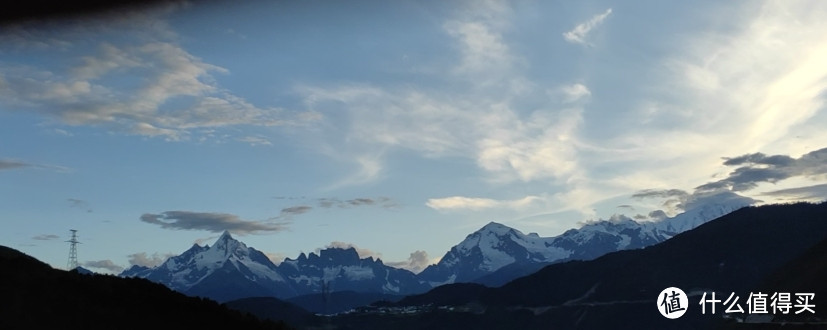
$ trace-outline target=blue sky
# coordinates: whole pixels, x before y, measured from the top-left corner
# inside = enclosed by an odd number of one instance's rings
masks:
[[[132,264],[151,265],[196,243],[210,243],[225,229],[276,260],[327,246],[357,245],[361,252],[414,270],[435,261],[472,231],[493,220],[524,231],[552,237],[585,221],[620,215],[655,221],[660,211],[673,216],[704,194],[732,192],[767,203],[801,200],[820,201],[827,197],[827,115],[824,104],[827,76],[827,4],[817,1],[701,1],[688,3],[577,1],[277,1],[240,4],[222,2],[172,3],[81,19],[14,23],[0,30],[0,242],[58,267],[66,267],[69,228],[80,230],[79,261],[109,273]]]

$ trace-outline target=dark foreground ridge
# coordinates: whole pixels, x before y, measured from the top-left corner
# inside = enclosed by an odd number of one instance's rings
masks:
[[[448,285],[421,295],[405,298],[396,305],[375,307],[337,317],[336,323],[346,328],[361,329],[476,329],[603,329],[616,328],[657,329],[698,329],[739,327],[734,323],[742,321],[760,322],[748,327],[777,328],[784,322],[794,322],[785,326],[792,329],[827,327],[825,308],[818,304],[826,298],[824,253],[827,242],[827,203],[815,204],[799,203],[744,208],[688,231],[662,243],[647,248],[611,253],[591,261],[574,261],[551,265],[531,275],[517,279],[499,288]],[[719,303],[716,315],[702,314],[699,303],[703,292],[714,292],[723,300],[731,293],[737,294],[744,309],[750,292],[815,292],[816,313],[777,315],[771,318],[750,318],[745,314],[730,314],[727,320]],[[657,309],[656,301],[660,290],[673,286],[683,289],[689,296],[688,310],[681,318],[674,320],[663,318]]]
[[[286,329],[285,324],[259,320],[251,315],[229,309],[211,300],[185,296],[166,287],[143,279],[123,278],[106,275],[90,275],[53,269],[48,265],[11,248],[0,246],[0,295],[2,302],[0,309],[0,329],[155,329],[159,328],[176,329]]]

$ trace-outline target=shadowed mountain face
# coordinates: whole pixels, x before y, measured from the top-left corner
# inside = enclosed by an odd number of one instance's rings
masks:
[[[450,305],[460,308],[475,304],[484,306],[485,312],[470,318],[469,313],[436,311],[408,318],[410,328],[427,324],[461,324],[466,327],[500,324],[504,328],[547,328],[551,325],[561,328],[613,328],[623,324],[633,328],[707,328],[725,324],[721,305],[717,315],[702,314],[699,305],[701,292],[716,292],[723,300],[731,293],[738,295],[743,307],[748,308],[744,302],[752,291],[775,292],[814,292],[817,298],[827,296],[822,280],[814,279],[824,267],[820,260],[818,244],[827,240],[827,202],[817,205],[801,203],[792,205],[774,205],[744,208],[674,237],[662,243],[642,249],[615,252],[590,261],[574,261],[551,265],[531,275],[517,279],[499,288],[460,287],[451,294]],[[672,286],[680,288],[690,295],[690,305],[686,314],[678,320],[669,320],[661,316],[655,307],[659,291]],[[446,303],[445,292],[451,285],[419,296],[409,297],[399,302],[400,306],[408,306]],[[343,316],[343,323],[358,324],[363,328],[382,328],[390,325],[391,318],[362,315]]]
[[[319,251],[319,254],[311,253],[307,256],[303,253],[296,259],[286,259],[277,267],[280,272],[296,290],[301,295],[305,295],[323,293],[322,286],[327,284],[329,292],[351,291],[355,292],[391,295],[403,295],[424,292],[431,287],[418,282],[415,274],[407,270],[386,266],[381,260],[370,257],[361,258],[354,248],[343,249],[339,248],[330,248]]]
[[[286,327],[281,324],[260,321],[254,317],[230,310],[213,301],[185,296],[166,287],[143,279],[128,279],[104,275],[89,275],[52,269],[47,265],[16,250],[0,246],[0,291],[3,301],[0,310],[0,329],[146,329],[162,327],[167,328],[210,328],[281,329]]]
[[[472,234],[445,254],[438,264],[430,266],[418,275],[419,279],[433,286],[452,283],[469,282],[479,283],[489,286],[499,286],[519,277],[530,274],[549,264],[572,260],[590,260],[615,251],[641,248],[662,242],[678,234],[753,203],[752,199],[728,192],[705,195],[682,214],[654,222],[639,222],[623,217],[589,223],[579,228],[569,230],[556,237],[541,237],[533,233],[527,235],[517,230],[495,222],[490,223]]]

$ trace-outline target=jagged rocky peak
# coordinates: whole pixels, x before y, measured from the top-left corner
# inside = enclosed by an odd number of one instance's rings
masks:
[[[233,238],[229,231],[224,231],[221,236],[217,239],[212,248],[208,249],[214,253],[218,252],[223,254],[225,256],[235,255],[239,257],[249,255],[250,251],[247,246],[243,243]]]
[[[360,258],[357,251],[352,247],[347,248],[329,248],[323,249],[319,251],[319,255],[321,259],[326,260],[332,261],[336,263],[349,264],[358,262]]]
[[[240,243],[231,236],[230,232],[225,230],[222,234],[216,241],[214,245],[216,247],[227,247],[231,248],[234,243]]]

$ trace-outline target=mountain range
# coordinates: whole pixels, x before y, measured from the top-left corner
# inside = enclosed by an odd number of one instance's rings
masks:
[[[590,222],[577,229],[571,229],[556,237],[541,237],[533,233],[527,235],[515,229],[493,222],[488,224],[472,234],[445,254],[437,264],[429,266],[418,275],[420,279],[434,286],[458,282],[471,282],[494,286],[502,285],[514,279],[531,273],[549,264],[571,260],[590,260],[615,251],[641,248],[662,242],[680,233],[741,208],[753,204],[754,200],[732,193],[720,193],[703,197],[694,201],[686,211],[671,218],[665,218],[658,221],[640,222],[619,215],[608,220]]]
[[[122,272],[119,276],[145,278],[189,295],[207,297],[221,302],[250,297],[272,297],[287,298],[336,291],[350,291],[401,295],[423,292],[430,288],[418,281],[412,272],[384,265],[382,261],[371,257],[361,259],[354,248],[331,248],[307,255],[303,253],[296,259],[286,259],[277,266],[261,252],[233,238],[230,233],[225,231],[212,246],[201,246],[196,244],[180,255],[169,258],[162,264],[153,268],[134,266]]]
[[[770,312],[763,314],[750,313],[748,299],[752,293],[772,294],[778,292],[814,294],[815,301],[827,294],[825,256],[827,249],[827,201],[819,204],[768,205],[741,209],[687,231],[661,243],[641,249],[617,251],[589,261],[575,260],[549,265],[536,272],[496,288],[466,283],[445,285],[421,295],[409,296],[396,303],[383,304],[358,312],[337,316],[334,322],[361,329],[421,329],[485,328],[520,329],[604,329],[608,328],[683,329],[717,328],[806,329],[823,328],[827,321],[825,310],[816,302],[813,311]],[[661,316],[656,307],[661,290],[676,286],[686,292],[689,300],[686,313],[678,319],[671,320]],[[704,313],[699,305],[704,294],[716,293],[720,301],[715,315],[708,307]],[[738,304],[743,312],[725,312],[725,308]],[[731,294],[735,300],[724,303]]]
[[[169,258],[162,264],[153,268],[134,266],[124,271],[120,276],[145,278],[189,295],[207,297],[222,302],[251,297],[274,297],[305,302],[304,307],[320,313],[325,309],[307,307],[328,305],[331,292],[349,292],[392,297],[421,293],[440,285],[469,282],[480,283],[490,286],[499,286],[519,277],[530,274],[549,264],[573,260],[589,260],[614,251],[641,248],[662,242],[682,232],[752,203],[750,199],[733,194],[721,196],[672,218],[666,218],[656,222],[639,222],[623,217],[588,223],[578,229],[571,229],[556,237],[541,237],[535,233],[525,234],[516,229],[494,222],[487,224],[450,249],[437,264],[429,266],[419,274],[385,265],[381,260],[370,257],[361,258],[354,248],[327,248],[307,255],[303,253],[294,259],[287,258],[277,266],[261,252],[233,238],[229,232],[224,232],[212,246],[196,244],[180,255]]]

